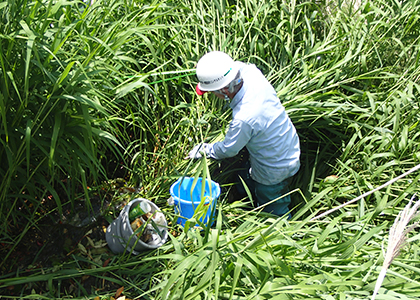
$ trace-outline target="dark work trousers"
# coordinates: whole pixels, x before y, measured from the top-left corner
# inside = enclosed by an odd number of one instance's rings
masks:
[[[258,206],[264,206],[263,211],[266,212],[281,216],[289,214],[289,205],[291,201],[290,195],[285,196],[289,191],[289,184],[290,180],[288,179],[276,184],[272,185],[266,185],[259,183],[252,179],[249,173],[250,165],[249,160],[244,160],[238,173],[238,174],[244,181],[249,190],[256,201]],[[238,193],[244,196],[246,195],[246,191],[240,179],[238,179],[239,183],[237,186]]]

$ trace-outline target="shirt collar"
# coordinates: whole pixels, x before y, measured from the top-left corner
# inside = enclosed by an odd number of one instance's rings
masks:
[[[247,89],[247,86],[245,81],[244,80],[241,88],[236,94],[232,100],[230,104],[230,107],[233,109],[243,98]]]

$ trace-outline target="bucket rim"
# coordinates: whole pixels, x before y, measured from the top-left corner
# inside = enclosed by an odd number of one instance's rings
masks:
[[[198,205],[202,202],[200,201],[191,201],[182,199],[177,196],[170,195],[173,197],[175,205],[176,204],[181,203],[190,204],[192,203]],[[213,201],[214,202],[218,200],[216,199],[220,196],[215,197],[205,196],[206,200],[205,200],[204,204],[208,204]]]
[[[204,203],[209,203],[211,199],[212,201],[216,200],[219,197],[221,192],[220,185],[216,182],[212,180],[213,183],[215,184],[214,189],[214,191],[212,188],[212,196],[210,197],[209,195],[205,196],[206,199]],[[187,203],[191,203],[198,204],[202,202],[200,201],[192,201],[181,199],[179,196],[175,195],[174,190],[176,184],[181,178],[171,185],[170,190],[170,195],[178,204],[178,202]]]
[[[194,177],[182,177],[178,178],[170,187],[171,194],[172,192],[172,191],[176,184],[182,180],[182,179],[186,180],[184,179],[191,180],[189,179],[194,179]],[[213,184],[215,185],[217,190],[220,191],[220,187],[219,183],[216,183],[218,182],[211,180],[213,179],[210,179],[211,183],[215,183]],[[199,177],[199,179],[204,179],[201,177]],[[209,179],[205,179],[206,181]]]

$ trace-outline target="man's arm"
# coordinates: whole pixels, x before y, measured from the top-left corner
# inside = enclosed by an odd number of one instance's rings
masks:
[[[230,124],[224,140],[213,144],[208,144],[206,148],[206,154],[210,157],[216,159],[221,159],[225,158],[232,157],[238,154],[241,149],[247,144],[250,139],[252,135],[252,127],[248,124],[241,121],[237,121],[233,120]]]

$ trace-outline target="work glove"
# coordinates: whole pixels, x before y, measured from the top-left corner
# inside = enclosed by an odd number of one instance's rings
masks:
[[[202,153],[204,153],[208,158],[208,147],[209,147],[207,143],[202,143],[204,144],[199,144],[195,146],[194,147],[189,153],[186,159],[198,159],[202,158]]]

